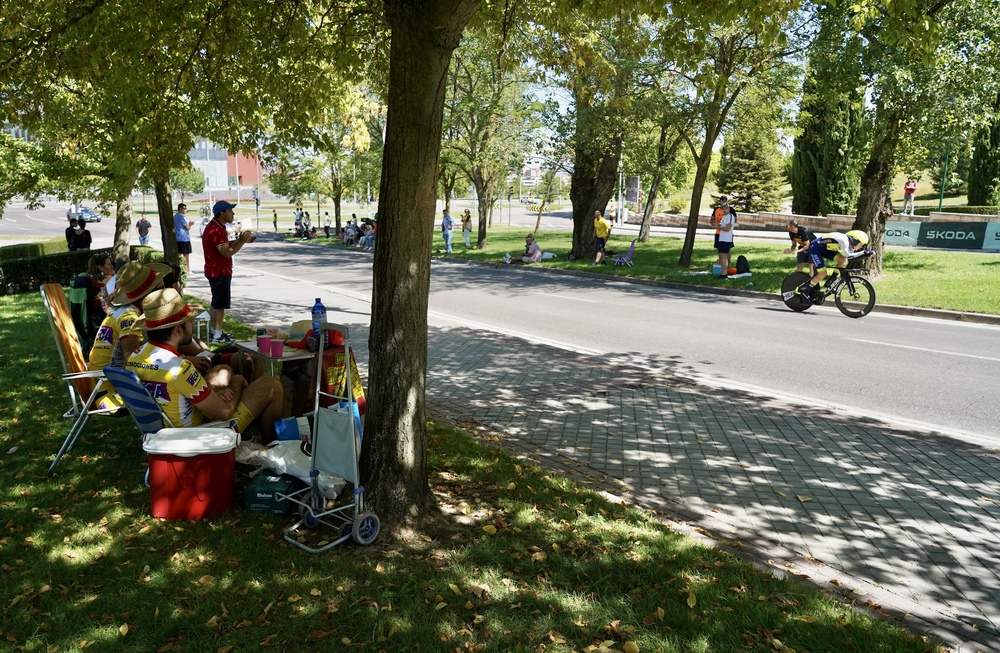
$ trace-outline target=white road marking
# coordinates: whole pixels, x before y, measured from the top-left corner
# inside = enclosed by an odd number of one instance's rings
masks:
[[[26,213],[23,215],[29,219],[39,222],[47,223],[51,221],[47,220],[33,217],[30,214]]]
[[[1000,362],[1000,358],[996,358],[956,352],[947,351],[892,343],[852,338],[847,339],[857,342],[920,351],[930,353],[934,353],[996,362]]]
[[[574,297],[559,293],[531,292],[528,294],[538,295],[555,298],[569,300],[591,303],[599,303],[599,300],[583,299],[585,298]]]

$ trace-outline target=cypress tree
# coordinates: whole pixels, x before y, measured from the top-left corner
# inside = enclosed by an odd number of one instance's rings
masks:
[[[968,177],[968,204],[972,206],[1000,206],[1000,95],[998,95],[994,108],[992,122],[981,129],[974,142],[974,149]]]
[[[819,157],[819,144],[821,137],[819,129],[820,121],[817,116],[822,110],[815,91],[812,75],[807,75],[803,88],[803,95],[798,116],[799,135],[795,136],[790,177],[791,188],[793,197],[792,208],[793,213],[801,215],[818,215],[820,202],[817,174],[817,161]]]

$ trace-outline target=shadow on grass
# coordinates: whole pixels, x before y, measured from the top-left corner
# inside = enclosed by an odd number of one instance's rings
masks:
[[[57,362],[36,295],[0,299],[5,347],[0,353],[3,399],[0,410],[1,471],[8,482],[0,491],[4,517],[0,587],[6,599],[3,634],[11,646],[30,651],[77,649],[170,651],[247,650],[270,646],[285,650],[328,650],[337,645],[359,650],[577,650],[594,642],[635,640],[643,651],[734,650],[749,646],[772,651],[776,639],[794,648],[816,651],[869,650],[928,651],[928,645],[902,636],[888,624],[873,622],[798,585],[758,573],[745,564],[673,534],[642,515],[454,432],[432,425],[429,444],[431,484],[452,526],[405,542],[384,538],[368,549],[346,547],[312,558],[282,542],[280,533],[294,518],[234,511],[218,519],[198,522],[159,522],[148,517],[148,495],[140,480],[146,461],[129,420],[95,419],[50,480],[44,470],[66,431]]]

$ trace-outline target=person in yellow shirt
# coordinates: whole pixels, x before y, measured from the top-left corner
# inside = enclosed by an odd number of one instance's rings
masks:
[[[135,373],[175,426],[180,427],[198,426],[208,419],[236,421],[236,430],[243,434],[254,420],[259,420],[264,443],[275,439],[274,421],[281,417],[283,406],[283,390],[277,379],[266,375],[250,383],[226,365],[217,365],[203,375],[193,362],[179,352],[193,341],[193,322],[196,314],[174,288],[152,291],[142,302],[143,312],[132,329],[148,334],[148,342],[128,358],[125,367]]]
[[[605,258],[605,249],[606,243],[610,235],[612,228],[611,224],[604,218],[600,210],[595,210],[594,217],[595,247],[595,261],[591,264],[595,266],[606,263]]]

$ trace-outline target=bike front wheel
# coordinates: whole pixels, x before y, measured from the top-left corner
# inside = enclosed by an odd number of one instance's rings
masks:
[[[870,313],[876,303],[876,295],[873,287],[867,279],[860,277],[853,276],[849,278],[845,276],[835,295],[835,301],[838,308],[844,315],[853,318],[860,318]]]

